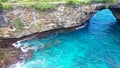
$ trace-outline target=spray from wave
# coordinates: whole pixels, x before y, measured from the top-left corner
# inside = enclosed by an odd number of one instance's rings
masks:
[[[20,48],[22,52],[26,54],[28,52],[31,50],[32,51],[36,51],[40,49],[44,48],[44,44],[42,43],[39,44],[39,46],[30,45],[29,43],[23,43],[24,40],[19,40],[21,41],[18,41],[12,44],[12,46],[13,46],[18,49],[19,48]],[[21,60],[23,61],[19,61],[16,63],[11,65],[10,68],[22,68],[23,64],[24,66],[25,60]],[[22,56],[19,57],[22,58],[24,59],[25,58],[23,54]]]
[[[41,43],[40,46],[35,46],[31,45],[28,43],[26,43],[22,44],[22,41],[16,41],[18,42],[11,44],[16,48],[20,48],[22,52],[26,53],[27,52],[30,50],[34,51],[38,51],[36,50],[43,48],[44,46],[45,45]]]
[[[10,66],[10,68],[21,68],[22,66],[25,62],[25,61],[22,62],[18,61],[17,63]]]

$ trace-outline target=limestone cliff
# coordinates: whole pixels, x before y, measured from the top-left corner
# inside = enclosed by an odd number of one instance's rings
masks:
[[[0,15],[0,37],[9,38],[17,38],[27,35],[33,34],[33,33],[45,31],[53,29],[64,28],[75,27],[73,26],[83,25],[86,21],[90,19],[90,18],[94,13],[98,11],[97,9],[96,11],[96,8],[103,5],[104,4],[98,4],[86,5],[78,6],[74,5],[70,5],[58,4],[54,9],[50,9],[46,11],[40,11],[33,9],[35,8],[20,7],[10,10],[4,10]]]
[[[114,5],[110,5],[109,8],[112,12],[114,16],[115,16],[118,21],[120,21],[120,2],[119,2]]]

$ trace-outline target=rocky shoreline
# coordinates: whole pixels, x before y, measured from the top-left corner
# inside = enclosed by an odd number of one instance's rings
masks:
[[[26,8],[24,7],[11,10],[4,10],[0,15],[0,19],[2,22],[1,21],[0,23],[2,26],[0,28],[0,52],[1,56],[3,54],[2,59],[0,56],[0,68],[8,68],[13,64],[19,62],[17,61],[25,60],[29,59],[32,55],[32,51],[28,52],[29,53],[24,53],[19,49],[14,48],[12,45],[14,43],[20,40],[27,40],[32,39],[36,37],[41,38],[47,37],[50,33],[54,33],[70,31],[76,30],[81,28],[85,26],[86,26],[87,22],[91,17],[91,16],[100,10],[100,9],[105,8],[105,5],[100,3],[101,4],[84,5],[82,7],[80,6],[70,6],[72,5],[67,6],[62,4],[57,5],[55,9],[54,10],[50,10],[42,12],[37,11],[34,9]],[[15,24],[16,17],[18,22],[23,24],[22,30],[19,31],[18,28],[22,28]],[[24,58],[20,59],[21,55],[25,55]],[[3,59],[6,55],[8,56],[6,57]],[[3,22],[4,21],[4,24]]]
[[[73,31],[77,29],[79,29],[85,27],[87,23],[85,24],[79,25],[74,27],[68,28],[55,29],[42,32],[36,33],[26,36],[19,38],[8,38],[10,39],[6,38],[8,39],[3,38],[0,42],[0,46],[1,45],[7,45],[2,47],[2,46],[0,47],[4,48],[6,48],[0,51],[0,52],[3,51],[5,51],[2,53],[4,53],[8,54],[6,53],[11,54],[4,59],[5,60],[1,59],[2,61],[0,63],[0,68],[10,68],[11,65],[17,63],[18,61],[21,62],[24,60],[26,61],[27,60],[31,57],[32,57],[32,51],[28,51],[27,53],[23,53],[20,49],[21,48],[17,49],[12,46],[12,44],[20,40],[24,40],[23,41],[35,38],[35,37],[39,38],[43,38],[48,36],[49,34],[53,33],[64,32],[69,31]],[[24,58],[21,58],[22,57]]]
[[[0,47],[5,47],[9,46],[8,47],[18,40],[19,40],[30,37],[34,37],[35,35],[39,35],[40,33],[44,33],[52,31],[72,29],[80,27],[84,25],[91,18],[91,16],[101,9],[103,6],[103,4],[99,3],[101,4],[84,5],[81,7],[82,6],[70,5],[58,4],[54,10],[49,10],[42,12],[44,11],[36,11],[35,9],[27,8],[24,7],[11,10],[4,10],[0,16],[0,21],[1,19],[5,21],[4,24],[2,21],[2,23],[0,22],[1,25],[0,30]],[[24,24],[23,28],[24,28],[23,30],[19,32],[20,31],[16,31],[19,26],[19,25],[14,24],[14,18],[15,20],[17,16],[20,20],[19,24]],[[45,25],[40,25],[40,30],[38,26],[39,24],[43,24]],[[28,23],[28,25],[24,25],[27,23]],[[33,27],[28,27],[31,26]]]
[[[24,53],[20,51],[22,50],[18,49],[17,49],[13,47],[9,47],[8,49],[4,49],[4,54],[7,55],[5,54],[6,52],[8,56],[3,60],[0,62],[0,68],[10,68],[10,66],[18,62],[19,61],[20,62],[28,60],[31,56],[32,58],[32,53],[30,52]]]
[[[99,8],[105,4],[100,3],[99,4],[95,4],[89,5],[86,4],[82,6],[70,5],[59,4],[53,9],[52,10],[50,9],[46,11],[39,11],[33,8],[21,7],[16,8],[11,10],[5,10],[0,14],[0,18],[1,22],[0,21],[1,26],[0,31],[0,37],[9,38],[19,38],[23,36],[32,34],[37,32],[41,32],[54,29],[64,28],[68,28],[77,26],[84,23],[91,18],[92,15],[96,13],[96,12],[100,10],[97,8]]]
[[[0,32],[3,33],[0,37],[0,48],[6,48],[2,50],[2,51],[6,50],[10,52],[9,54],[14,55],[10,57],[8,56],[7,56],[6,60],[1,60],[4,62],[0,63],[0,68],[8,68],[13,64],[19,62],[17,61],[21,61],[20,56],[23,55],[27,54],[24,58],[23,60],[25,60],[29,59],[32,55],[32,53],[31,52],[25,53],[21,52],[21,50],[13,47],[12,44],[20,40],[28,40],[37,37],[42,38],[47,37],[50,33],[54,33],[70,31],[76,30],[81,28],[85,27],[87,23],[93,14],[97,11],[96,8],[99,5],[97,4],[95,4],[91,6],[92,8],[89,7],[89,5],[85,5],[81,7],[79,6],[72,6],[58,5],[56,9],[53,11],[49,10],[44,12],[37,12],[33,9],[22,8],[23,12],[21,12],[20,13],[21,9],[20,8],[12,10],[13,11],[6,11],[2,14],[3,18],[4,21],[9,22],[10,25],[7,25],[7,23],[4,27],[0,28]],[[28,29],[24,29],[22,32],[15,32],[14,29],[16,30],[19,27],[12,23],[16,18],[17,16],[24,24],[28,23],[30,20],[32,24],[37,24],[38,26],[38,23],[42,24],[44,23],[40,29],[36,28],[36,26],[32,27],[32,29],[26,28]],[[40,14],[40,18],[38,18],[34,17],[37,15]],[[24,13],[24,12],[28,12],[26,17],[26,13]],[[32,16],[32,18],[29,16],[34,15],[36,15],[34,16]],[[102,5],[102,4],[98,4],[100,5]],[[6,51],[5,52],[2,53],[6,53]],[[24,28],[26,27],[25,25]],[[31,30],[30,32],[28,31]],[[12,25],[12,29],[11,27]],[[13,54],[12,52],[13,50]],[[12,13],[13,12],[15,13]],[[38,14],[35,14],[36,13]],[[4,23],[3,24],[4,26]],[[8,58],[10,59],[7,59]]]

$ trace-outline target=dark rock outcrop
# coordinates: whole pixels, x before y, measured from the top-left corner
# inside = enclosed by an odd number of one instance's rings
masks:
[[[120,21],[120,3],[118,3],[114,5],[110,5],[109,8],[118,21]]]
[[[0,13],[0,27],[5,27],[9,25],[9,22],[6,22],[4,16],[3,17],[2,13]]]

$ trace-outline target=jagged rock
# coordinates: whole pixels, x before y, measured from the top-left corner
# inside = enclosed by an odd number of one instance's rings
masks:
[[[120,3],[118,3],[114,5],[110,5],[109,8],[112,12],[114,16],[115,16],[118,21],[120,21]]]
[[[27,8],[23,7],[12,9],[14,10],[6,10],[6,13],[2,14],[4,15],[3,20],[5,21],[6,19],[6,22],[11,22],[6,26],[8,27],[16,28],[13,32],[12,28],[9,32],[10,32],[9,38],[10,37],[15,37],[19,38],[17,37],[23,37],[21,36],[32,34],[32,33],[45,31],[53,29],[64,28],[74,27],[82,24],[89,20],[92,15],[100,9],[95,9],[98,7],[104,5],[102,4],[94,4],[90,5],[76,6],[66,5],[60,4],[56,6],[54,10],[53,8],[54,11],[49,10],[45,11],[38,11],[32,8]],[[14,20],[17,18],[19,18],[21,22],[18,23],[20,23],[24,25],[25,26],[21,26],[22,30],[18,29],[17,28],[20,27],[15,25],[16,21]]]

